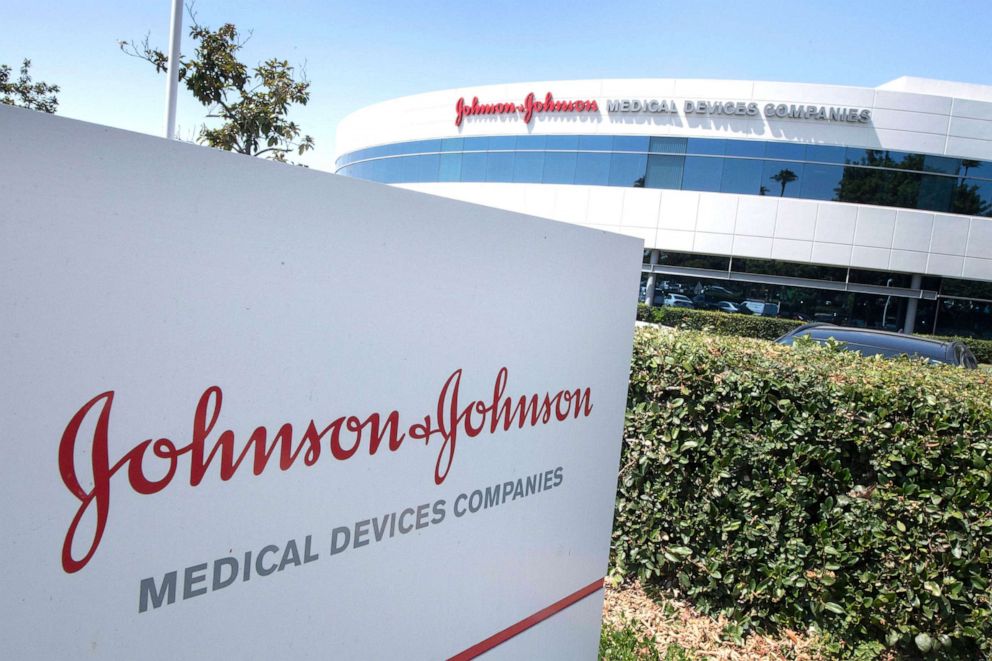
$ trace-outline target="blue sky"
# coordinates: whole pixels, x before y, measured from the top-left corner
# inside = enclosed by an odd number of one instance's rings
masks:
[[[263,1],[198,0],[196,7],[199,23],[213,27],[228,21],[254,33],[243,54],[249,63],[276,56],[305,67],[312,84],[311,104],[291,115],[316,140],[317,150],[305,160],[313,167],[330,169],[333,159],[335,126],[343,116],[365,105],[398,96],[444,88],[519,81],[619,77],[730,78],[874,86],[904,74],[992,85],[992,44],[987,29],[992,13],[990,0],[865,0],[733,2],[672,1],[619,3],[472,1],[407,2]],[[162,134],[165,80],[146,63],[123,55],[115,43],[120,39],[139,39],[149,32],[152,44],[167,49],[170,1],[68,0],[61,2],[0,0],[0,62],[16,67],[24,56],[32,58],[35,78],[61,85],[60,115],[152,134]],[[188,98],[180,102],[178,119],[181,135],[189,138],[202,121],[203,108]]]

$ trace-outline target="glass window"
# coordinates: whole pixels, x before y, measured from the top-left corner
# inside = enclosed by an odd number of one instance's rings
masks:
[[[574,150],[578,148],[578,136],[570,135],[549,135],[546,139],[547,149],[552,150]]]
[[[442,182],[455,182],[460,181],[462,154],[457,153],[455,154],[441,154],[439,165],[439,176],[438,180]]]
[[[512,150],[515,148],[516,136],[493,136],[488,139],[486,148],[489,150]]]
[[[804,144],[773,141],[765,143],[764,157],[768,158],[801,161],[805,159],[806,146]]]
[[[611,151],[613,142],[612,136],[591,136],[585,135],[578,137],[578,150],[606,151]]]
[[[515,154],[512,152],[495,152],[488,154],[487,163],[486,181],[493,182],[511,182],[513,177],[513,162]]]
[[[992,182],[980,179],[957,179],[951,191],[951,198],[949,210],[954,213],[983,216],[992,216]]]
[[[764,154],[766,143],[755,140],[726,140],[725,154],[729,156],[736,156],[761,158]]]
[[[366,163],[368,178],[371,180],[386,183],[400,183],[403,172],[403,166],[402,159],[395,158],[370,161]]]
[[[467,137],[463,139],[463,149],[466,151],[483,151],[487,149],[488,142],[488,138],[484,137]]]
[[[835,165],[813,164],[804,164],[804,176],[800,185],[801,197],[805,199],[826,200],[834,200],[837,194],[836,190],[839,186],[843,173],[843,167]]]
[[[542,179],[542,174],[544,166],[545,154],[540,152],[517,152],[514,157],[513,182],[522,183],[541,183]]]
[[[682,185],[682,178],[685,160],[684,156],[657,155],[653,154],[647,158],[647,168],[645,178],[645,187],[664,189],[680,189]]]
[[[661,137],[651,137],[649,144],[649,151],[653,153],[674,154],[685,154],[687,146],[687,138]]]
[[[410,154],[427,153],[440,151],[441,144],[441,140],[427,140],[423,141],[417,141],[392,145],[393,150],[392,154]]]
[[[547,136],[543,135],[525,135],[521,136],[516,136],[515,149],[522,150],[543,150],[546,148]]]
[[[916,208],[935,211],[947,211],[951,209],[952,196],[955,192],[957,179],[945,176],[924,174],[919,176],[919,191]]]
[[[441,151],[445,152],[462,151],[463,149],[463,138],[449,138],[441,141]]]
[[[720,188],[721,192],[745,194],[761,194],[763,164],[760,160],[728,158],[724,161]]]
[[[675,267],[693,268],[728,271],[730,268],[730,258],[725,256],[690,253],[668,252],[662,252],[659,257],[659,264]]]
[[[805,153],[805,160],[810,161],[829,163],[844,164],[846,151],[845,147],[836,146],[814,145],[807,145]]]
[[[851,269],[849,273],[849,280],[853,283],[857,283],[881,286],[907,288],[911,287],[911,275],[907,274],[883,271],[879,271],[860,269]]]
[[[465,182],[482,182],[486,180],[487,155],[484,153],[463,153],[462,157],[460,181]]]
[[[988,301],[992,301],[992,282],[987,282],[973,281],[949,278],[942,278],[941,295],[983,299]]]
[[[555,184],[569,184],[573,183],[576,165],[576,153],[572,152],[550,152],[545,154],[544,170],[542,176],[542,183]]]
[[[958,159],[939,156],[927,155],[923,157],[923,170],[929,172],[935,172],[956,175],[960,174],[962,160]]]
[[[722,171],[724,159],[715,157],[686,156],[682,184],[682,189],[686,190],[710,192],[720,192]]]
[[[763,275],[776,275],[830,281],[845,281],[847,274],[847,269],[842,267],[834,267],[752,258],[738,258],[733,258],[732,271]]]
[[[610,185],[610,153],[578,153],[576,160],[574,183],[585,185]]]
[[[697,138],[688,138],[687,141],[686,153],[696,155],[716,155],[723,156],[725,151],[726,141],[721,139]]]
[[[959,174],[966,179],[970,176],[976,176],[982,178],[992,178],[992,172],[989,172],[988,163],[975,160],[963,159],[959,162],[961,167]]]
[[[410,169],[408,173],[408,181],[413,182],[434,182],[438,180],[439,174],[439,154],[431,154],[415,156],[410,158]]]
[[[609,185],[615,186],[638,187],[645,187],[647,154],[613,154],[611,158],[609,176]]]
[[[796,198],[800,197],[803,174],[803,164],[780,161],[764,161],[761,185],[765,195]]]
[[[868,155],[871,150],[867,150],[863,148],[849,147],[845,151],[845,163],[852,164],[866,164],[869,162]]]
[[[643,152],[648,151],[649,143],[649,138],[645,136],[613,136],[612,151]]]

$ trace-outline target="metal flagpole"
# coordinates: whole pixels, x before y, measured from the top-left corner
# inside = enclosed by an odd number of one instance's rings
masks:
[[[167,75],[166,100],[167,105],[165,123],[165,137],[172,140],[175,136],[176,98],[177,94],[183,7],[182,0],[173,0],[171,17],[170,40]]]

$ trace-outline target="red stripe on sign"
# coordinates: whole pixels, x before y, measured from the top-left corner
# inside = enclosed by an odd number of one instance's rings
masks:
[[[549,606],[501,631],[458,654],[449,658],[448,661],[466,661],[473,659],[539,623],[549,618],[602,588],[605,580],[601,578]]]

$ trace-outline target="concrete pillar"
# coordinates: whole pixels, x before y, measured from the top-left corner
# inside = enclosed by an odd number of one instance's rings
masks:
[[[645,299],[644,303],[651,308],[653,305],[656,280],[656,275],[653,271],[649,274],[646,285]],[[658,264],[660,254],[660,250],[651,250],[651,253],[649,257],[649,263],[652,267]]]
[[[911,298],[907,300],[905,319],[903,327],[904,333],[909,334],[913,333],[915,329],[916,318],[918,302],[918,298]],[[920,290],[922,282],[922,276],[918,274],[913,274],[911,282],[911,288]]]

